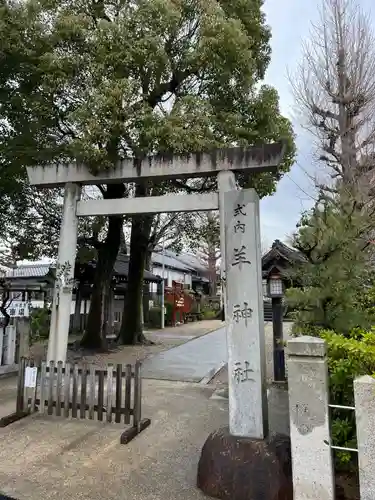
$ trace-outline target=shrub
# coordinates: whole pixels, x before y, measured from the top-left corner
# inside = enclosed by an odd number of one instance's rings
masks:
[[[172,323],[173,305],[172,303],[166,301],[165,306],[166,311],[165,316],[165,324],[167,325],[171,325]]]
[[[30,344],[32,344],[42,340],[48,339],[49,335],[50,323],[51,319],[50,310],[47,308],[32,308],[30,315]]]
[[[149,313],[148,324],[151,328],[161,328],[161,307],[156,306],[158,307],[152,307],[149,309]]]
[[[217,315],[217,311],[209,309],[206,309],[202,311],[202,315],[203,319],[208,320],[215,319]]]
[[[354,406],[353,382],[356,377],[368,374],[375,375],[375,328],[368,331],[357,328],[352,330],[347,337],[329,330],[322,330],[319,335],[327,342],[329,372],[330,394],[330,403],[345,406]],[[356,448],[355,421],[354,411],[332,409],[332,440],[334,445],[352,448]],[[342,451],[336,451],[336,464],[338,469],[344,469],[350,466],[352,459],[351,453]]]

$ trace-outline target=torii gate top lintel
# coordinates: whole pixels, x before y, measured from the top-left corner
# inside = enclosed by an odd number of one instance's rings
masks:
[[[94,175],[86,165],[78,164],[61,165],[55,164],[45,166],[28,167],[27,171],[30,184],[41,188],[62,187],[67,183],[76,183],[84,185],[89,185],[128,182],[135,182],[138,178],[150,179],[155,178],[159,179],[205,177],[215,175],[221,171],[263,172],[276,170],[281,162],[285,152],[285,144],[280,142],[248,148],[237,148],[217,149],[210,153],[197,153],[179,156],[162,154],[149,157],[143,160],[140,165],[136,165],[133,158],[122,159],[113,170],[104,171]]]

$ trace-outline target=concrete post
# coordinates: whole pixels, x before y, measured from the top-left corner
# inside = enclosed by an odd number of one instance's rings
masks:
[[[354,382],[355,410],[357,434],[359,475],[360,489],[360,496],[361,500],[373,500],[375,495],[375,401],[375,379],[369,375],[358,378]]]
[[[224,311],[225,319],[227,319],[227,309],[225,273],[225,257],[226,253],[225,246],[225,219],[224,196],[225,192],[236,190],[236,184],[234,172],[229,171],[220,171],[217,177],[219,204],[220,232],[220,243],[221,261],[220,266],[221,288],[221,307]]]
[[[22,357],[28,357],[30,352],[30,328],[31,330],[30,321],[30,317],[22,317],[17,319],[16,325],[16,329],[18,333],[19,339],[19,359],[15,360],[18,364]]]
[[[289,392],[290,428],[292,455],[294,500],[334,500],[334,479],[331,449],[329,445],[330,441],[328,396],[329,392],[328,383],[328,372],[325,341],[312,337],[301,337],[288,341],[287,349],[288,384]]]
[[[267,402],[265,368],[265,343],[261,275],[260,229],[259,218],[259,199],[254,189],[226,192],[224,198],[225,210],[226,264],[228,372],[229,384],[229,415],[230,433],[235,436],[262,439],[268,435]]]
[[[13,325],[9,325],[7,328],[7,357],[5,361],[5,364],[10,365],[12,365],[16,363],[15,357],[16,351],[16,327],[14,323]]]
[[[58,253],[57,276],[55,283],[51,317],[51,322],[47,357],[47,361],[61,361],[65,362],[66,357],[70,320],[72,294],[76,252],[78,218],[76,214],[76,206],[81,194],[81,188],[78,184],[68,183],[65,186],[63,213]]]

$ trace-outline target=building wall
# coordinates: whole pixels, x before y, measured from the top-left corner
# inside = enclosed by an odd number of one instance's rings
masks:
[[[182,283],[187,286],[191,288],[192,286],[192,274],[181,271],[167,268],[164,269],[164,277],[163,272],[162,266],[154,265],[151,272],[155,275],[160,276],[167,280],[166,285],[171,288],[173,281],[180,283]],[[150,283],[150,291],[155,293],[157,290],[157,283]]]

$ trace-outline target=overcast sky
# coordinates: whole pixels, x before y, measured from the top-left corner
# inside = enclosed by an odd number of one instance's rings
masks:
[[[267,17],[267,22],[272,28],[272,59],[266,77],[266,82],[276,88],[279,93],[282,113],[292,119],[297,135],[298,158],[296,163],[288,174],[282,179],[278,185],[276,194],[261,201],[261,224],[263,245],[270,245],[276,239],[283,240],[292,233],[302,211],[309,208],[312,204],[313,187],[310,180],[305,171],[313,173],[315,168],[311,158],[312,149],[310,136],[298,129],[298,124],[293,119],[292,107],[293,102],[287,78],[287,71],[295,69],[301,57],[301,41],[307,37],[309,32],[311,23],[317,20],[319,0],[265,0],[264,10]],[[360,4],[366,12],[371,12],[375,31],[375,4],[372,8],[373,0],[360,0]]]

